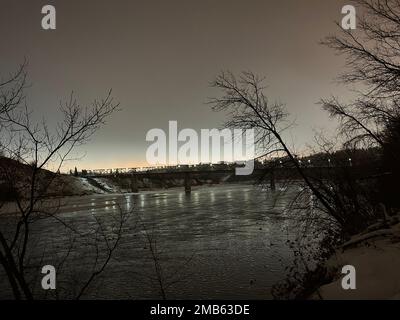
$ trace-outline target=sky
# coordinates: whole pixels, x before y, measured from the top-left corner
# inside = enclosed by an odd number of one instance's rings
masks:
[[[296,125],[286,135],[286,139],[300,151],[313,141],[314,130],[333,132],[336,125],[317,103],[322,98],[336,95],[345,100],[352,93],[334,81],[344,67],[344,58],[318,43],[326,36],[338,31],[334,22],[342,19],[341,8],[350,1],[332,0],[257,0],[241,1],[229,0],[107,1],[95,0],[76,1],[0,0],[0,75],[6,75],[17,67],[26,56],[29,62],[28,68],[30,87],[27,91],[28,103],[38,118],[46,117],[50,124],[57,121],[59,100],[67,100],[72,90],[82,105],[105,95],[112,87],[114,98],[120,102],[122,110],[112,116],[88,144],[77,149],[76,156],[85,156],[67,165],[72,168],[76,165],[80,169],[137,167],[146,164],[145,152],[150,143],[145,141],[146,133],[153,128],[168,129],[168,121],[177,120],[179,128],[207,129],[220,128],[225,119],[225,114],[213,112],[205,102],[208,98],[220,94],[208,84],[223,70],[237,72],[249,70],[266,77],[268,86],[266,95],[272,99],[285,103],[291,118],[296,120]],[[48,3],[56,7],[57,30],[42,30],[41,25],[41,8]]]

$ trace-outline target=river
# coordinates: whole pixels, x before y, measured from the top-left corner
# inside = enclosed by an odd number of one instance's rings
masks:
[[[36,265],[45,264],[58,265],[67,254],[70,246],[74,248],[57,274],[57,285],[68,288],[74,280],[86,278],[83,270],[91,270],[95,256],[93,247],[81,241],[72,244],[74,231],[85,232],[96,227],[96,221],[104,221],[102,232],[111,232],[112,217],[118,216],[119,210],[133,212],[123,229],[124,234],[112,259],[103,273],[86,294],[86,298],[147,299],[162,298],[155,268],[155,259],[150,250],[150,241],[157,251],[156,258],[161,271],[166,298],[172,299],[271,299],[270,288],[285,277],[285,268],[291,265],[293,255],[286,242],[293,236],[294,228],[284,209],[293,195],[262,190],[256,185],[224,185],[219,186],[205,186],[194,188],[189,196],[181,189],[146,192],[135,194],[105,194],[63,198],[59,206],[57,218],[70,226],[73,231],[52,219],[45,219],[35,222],[32,232],[31,251]],[[146,237],[144,230],[151,240]]]

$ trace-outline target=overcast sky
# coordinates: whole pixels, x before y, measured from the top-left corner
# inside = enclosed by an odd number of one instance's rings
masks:
[[[122,111],[112,117],[106,126],[99,131],[89,144],[79,151],[86,151],[86,156],[75,164],[80,168],[134,167],[145,163],[146,133],[150,128],[167,128],[169,120],[177,120],[179,128],[211,128],[220,127],[224,119],[223,115],[211,111],[209,106],[204,104],[208,97],[219,94],[209,87],[209,82],[222,70],[241,71],[246,69],[267,77],[269,86],[267,95],[284,103],[297,124],[292,130],[290,137],[299,149],[312,142],[313,129],[325,128],[331,130],[335,125],[317,103],[320,98],[334,94],[346,98],[347,92],[333,81],[343,68],[344,60],[329,49],[318,44],[323,37],[336,31],[334,20],[341,20],[341,7],[350,1],[328,0],[259,0],[245,1],[223,0],[106,1],[94,0],[43,1],[27,0],[0,0],[0,74],[7,74],[27,57],[29,61],[29,80],[32,85],[28,92],[29,103],[38,117],[46,116],[49,121],[56,121],[58,102],[74,91],[82,104],[105,95],[109,88],[113,88],[114,97],[121,102]],[[57,30],[47,32],[41,28],[41,7],[46,4],[53,4],[57,11]]]

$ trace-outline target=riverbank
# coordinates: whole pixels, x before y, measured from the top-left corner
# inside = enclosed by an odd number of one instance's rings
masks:
[[[325,282],[311,295],[310,299],[323,299],[327,300],[346,299],[400,299],[400,215],[386,218],[388,219],[371,226],[364,232],[352,237],[350,240],[338,247],[328,260],[322,265],[326,272],[320,282]],[[344,265],[351,265],[355,267],[356,271],[356,290],[344,290],[341,285],[342,277],[341,270]]]

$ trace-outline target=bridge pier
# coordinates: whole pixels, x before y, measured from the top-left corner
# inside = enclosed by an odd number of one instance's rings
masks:
[[[186,172],[184,178],[184,184],[185,192],[186,194],[190,194],[191,192],[191,180],[190,173]]]
[[[130,184],[131,192],[136,193],[140,192],[139,191],[137,177],[134,173],[131,178]]]
[[[271,191],[275,191],[276,190],[275,171],[273,167],[270,172],[270,187]]]

